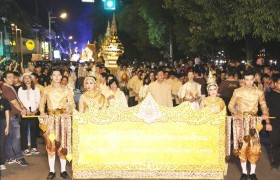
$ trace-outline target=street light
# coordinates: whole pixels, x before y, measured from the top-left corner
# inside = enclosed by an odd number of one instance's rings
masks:
[[[65,12],[61,14],[60,17],[60,18],[64,19],[67,18],[67,12],[66,14]]]
[[[12,26],[12,30],[15,30],[15,36],[16,34],[15,40],[16,50],[17,58],[18,56],[18,48],[17,35],[17,28],[18,30],[17,26],[17,24],[16,26],[13,22],[11,25]]]
[[[74,43],[75,44],[77,44],[76,40]]]
[[[23,58],[22,45],[22,41],[23,43],[22,38],[22,30],[20,29],[16,29],[16,31],[20,31],[20,47],[19,45],[21,56],[21,62],[23,62]]]
[[[72,40],[73,38],[73,36],[69,36],[69,38],[67,39]]]
[[[48,15],[49,29],[49,37],[51,37],[51,23],[55,22],[53,21],[51,21],[57,18],[59,17],[52,16],[51,17],[51,13],[49,10]],[[48,39],[50,39],[49,44],[50,44],[49,53],[49,59],[52,60],[52,47],[51,38]],[[63,12],[65,13],[63,13],[59,16],[60,18],[65,19],[67,17],[67,13]]]

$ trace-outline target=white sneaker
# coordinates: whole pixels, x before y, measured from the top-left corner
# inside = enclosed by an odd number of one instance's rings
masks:
[[[6,166],[4,165],[0,165],[0,170],[6,170]]]
[[[9,159],[5,161],[7,162],[5,163],[9,164],[13,164],[17,161],[14,159]]]
[[[32,148],[31,151],[32,154],[39,154],[39,152],[37,148]]]
[[[27,149],[23,151],[23,153],[26,157],[27,156],[31,155],[31,151],[28,149]]]

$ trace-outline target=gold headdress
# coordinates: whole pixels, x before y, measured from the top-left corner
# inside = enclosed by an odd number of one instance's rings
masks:
[[[213,75],[211,69],[209,69],[209,73],[207,82],[208,86],[207,84],[207,89],[208,91],[211,86],[216,86],[218,89],[218,85],[216,84],[216,80]]]

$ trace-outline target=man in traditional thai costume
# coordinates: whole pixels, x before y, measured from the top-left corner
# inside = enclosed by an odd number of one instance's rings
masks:
[[[75,107],[75,103],[71,91],[68,87],[61,85],[62,73],[59,69],[54,69],[51,74],[52,84],[46,87],[43,92],[39,108],[41,116],[39,119],[40,121],[40,128],[43,130],[44,134],[43,136],[45,140],[48,157],[50,171],[47,179],[55,179],[55,157],[57,152],[60,159],[61,167],[61,171],[60,176],[64,179],[70,178],[69,177],[66,171],[66,158],[71,161],[71,115]],[[44,111],[47,103],[47,112]]]
[[[258,108],[258,104],[260,104],[263,116],[263,120],[268,118],[268,111],[267,106],[265,100],[264,92],[260,90],[254,86],[255,77],[254,79],[254,72],[251,70],[249,70],[244,73],[245,81],[245,85],[235,90],[231,99],[228,106],[229,110],[234,117],[234,121],[238,121],[241,122],[239,127],[236,128],[238,132],[244,135],[239,141],[239,149],[234,149],[234,154],[238,156],[240,159],[242,170],[241,180],[246,180],[250,178],[250,180],[257,180],[256,173],[255,175],[256,164],[260,158],[261,146],[257,130],[256,129],[256,123],[254,118],[251,117],[257,116]],[[246,165],[248,159],[251,165],[250,171],[250,175],[247,175],[247,170]],[[251,127],[248,132],[247,127]]]
[[[181,100],[182,101],[186,101],[190,102],[190,104],[191,108],[195,110],[199,109],[199,103],[201,95],[201,85],[198,83],[194,81],[194,71],[192,70],[191,69],[188,73],[188,82],[185,83],[179,91],[178,96]]]
[[[173,107],[173,105],[171,91],[170,85],[167,84],[164,80],[164,74],[163,70],[159,70],[157,73],[157,80],[154,82],[150,83],[148,88],[148,92],[150,92],[153,97],[158,104],[164,106],[169,107]]]

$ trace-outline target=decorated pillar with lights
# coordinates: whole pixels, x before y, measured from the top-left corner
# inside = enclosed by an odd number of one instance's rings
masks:
[[[102,46],[101,47],[101,55],[105,61],[105,67],[112,68],[117,68],[117,61],[119,58],[124,52],[124,48],[117,35],[117,26],[115,16],[114,14],[113,18],[112,23],[110,28],[110,24],[108,21],[108,25],[107,30],[105,36],[105,40]]]

